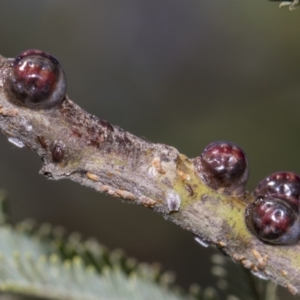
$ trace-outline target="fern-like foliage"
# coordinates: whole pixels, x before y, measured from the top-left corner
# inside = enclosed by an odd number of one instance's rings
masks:
[[[158,264],[151,265],[137,262],[134,258],[129,258],[120,250],[110,251],[93,239],[83,241],[79,234],[67,235],[61,227],[53,227],[49,224],[37,225],[33,220],[28,220],[13,226],[9,224],[7,210],[6,193],[0,189],[0,292],[14,293],[56,300],[173,300],[217,300],[221,299],[232,300],[277,300],[273,284],[260,281],[247,271],[220,255],[214,255],[212,272],[218,279],[219,294],[215,289],[210,287],[202,289],[197,285],[192,285],[188,295],[174,285],[174,277],[172,273],[162,271]]]
[[[62,300],[126,300],[161,299],[171,300],[196,299],[191,296],[184,296],[182,292],[171,287],[173,280],[173,274],[161,271],[159,265],[138,264],[133,258],[127,258],[121,250],[109,251],[95,240],[82,241],[78,233],[67,236],[62,228],[44,224],[40,226],[29,220],[13,226],[8,223],[8,217],[6,209],[5,193],[0,190],[0,291],[40,297],[45,299]]]
[[[77,249],[74,248],[69,258],[63,259],[64,255],[55,244],[46,242],[44,237],[39,237],[36,233],[30,236],[18,228],[18,231],[8,225],[3,225],[0,229],[0,290],[9,292],[18,293],[42,297],[46,299],[91,300],[124,299],[159,299],[174,300],[185,299],[179,293],[171,292],[161,283],[168,282],[168,276],[162,274],[158,275],[157,268],[144,265],[137,267],[134,261],[126,259],[120,252],[106,253],[99,244],[94,241],[87,241],[82,247],[82,256],[76,254]],[[71,249],[73,241],[65,244],[64,249]],[[89,259],[89,265],[85,261]]]

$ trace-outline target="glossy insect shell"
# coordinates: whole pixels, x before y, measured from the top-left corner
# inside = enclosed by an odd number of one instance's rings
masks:
[[[264,196],[258,196],[254,202],[247,207],[246,212],[246,223],[249,230],[260,239],[266,243],[283,245],[296,243],[300,238],[299,204],[298,199],[281,194],[271,194]]]
[[[13,62],[4,83],[5,91],[9,93],[10,97],[14,103],[35,109],[45,109],[54,107],[61,104],[66,94],[66,78],[64,72],[56,58],[45,52],[34,49],[30,49],[19,54]]]
[[[254,192],[255,196],[261,195],[278,194],[283,194],[287,196],[299,198],[300,196],[300,177],[296,173],[290,172],[278,172],[273,174],[272,174],[261,181],[257,186]]]
[[[199,174],[206,183],[212,188],[216,190],[220,190],[227,194],[234,194],[238,195],[244,193],[244,188],[249,176],[249,170],[246,156],[242,149],[236,145],[230,142],[218,141],[220,142],[214,142],[208,145],[204,150],[201,156],[194,161]]]

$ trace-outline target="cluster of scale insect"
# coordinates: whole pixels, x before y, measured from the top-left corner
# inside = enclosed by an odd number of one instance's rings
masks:
[[[292,172],[279,172],[270,175],[261,181],[257,186],[254,192],[255,201],[246,207],[245,221],[248,228],[254,235],[264,242],[272,244],[295,244],[300,238],[300,176]],[[245,193],[245,186],[247,182],[249,174],[249,168],[246,156],[242,149],[238,146],[230,142],[218,141],[210,144],[205,148],[201,155],[194,160],[195,167],[199,175],[204,182],[213,189],[222,193],[230,195],[241,196]]]
[[[260,239],[265,242],[273,244],[289,244],[296,243],[300,238],[299,202],[300,196],[300,178],[297,174],[290,172],[280,172],[271,175],[262,180],[254,191],[255,201],[246,208],[246,224],[250,231]],[[15,104],[32,109],[50,109],[59,106],[66,97],[66,79],[65,74],[58,61],[51,54],[35,49],[30,49],[19,54],[13,61],[4,85],[5,90]],[[239,196],[243,195],[249,174],[249,168],[246,156],[242,149],[233,143],[220,141],[209,144],[204,150],[202,154],[194,160],[194,164],[202,180],[213,189],[226,194]],[[54,162],[61,162],[65,155],[65,146],[60,142],[53,142],[50,148]],[[18,140],[12,138],[9,140],[19,147],[24,145]],[[173,210],[177,210],[177,206],[172,197],[170,204]]]

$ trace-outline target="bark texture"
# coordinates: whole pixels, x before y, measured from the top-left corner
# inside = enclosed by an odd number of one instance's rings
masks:
[[[293,294],[300,293],[300,245],[274,246],[263,243],[250,233],[245,224],[245,210],[248,203],[254,201],[253,196],[247,192],[239,197],[212,190],[202,181],[191,159],[180,153],[174,148],[163,144],[155,144],[137,137],[119,128],[86,112],[67,97],[59,107],[44,110],[32,109],[15,104],[3,86],[12,64],[12,60],[0,56],[0,130],[11,142],[20,147],[27,146],[41,157],[43,166],[40,173],[50,179],[57,180],[67,178],[94,189],[144,206],[157,212],[167,219],[190,231],[206,243],[215,245],[232,258],[259,276],[269,279],[288,288]]]

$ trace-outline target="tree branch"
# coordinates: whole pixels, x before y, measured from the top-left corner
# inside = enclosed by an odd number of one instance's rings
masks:
[[[120,197],[131,203],[136,203],[152,209],[167,219],[190,231],[208,244],[214,244],[233,259],[260,276],[271,280],[287,288],[295,294],[300,292],[300,273],[299,244],[286,246],[274,246],[263,243],[250,233],[245,224],[245,209],[247,204],[254,201],[253,196],[247,192],[240,198],[215,192],[202,182],[192,160],[181,154],[175,148],[162,144],[155,144],[137,137],[86,112],[66,97],[60,106],[48,109],[37,109],[16,105],[4,88],[4,83],[12,66],[12,60],[0,56],[0,128],[10,141],[19,147],[26,146],[35,152],[42,158],[43,166],[40,173],[54,180],[66,178],[116,197]]]

